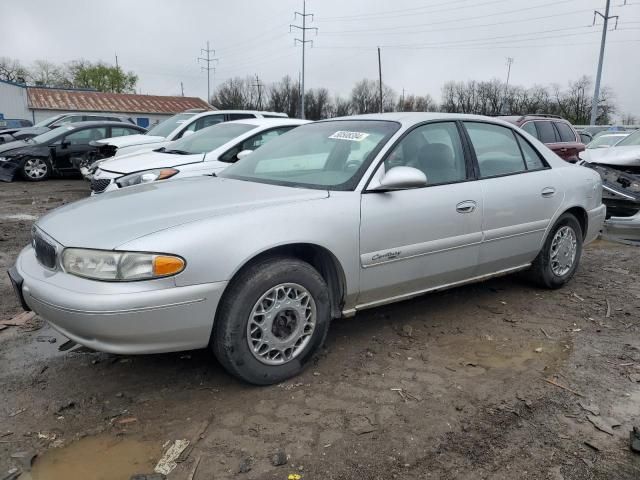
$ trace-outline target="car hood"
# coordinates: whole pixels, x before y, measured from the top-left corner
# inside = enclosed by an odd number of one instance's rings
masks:
[[[183,155],[165,153],[154,151],[147,151],[143,152],[134,152],[134,153],[112,158],[100,163],[100,169],[107,172],[126,174],[146,170],[161,168],[166,168],[203,161],[205,154]]]
[[[586,161],[607,165],[624,166],[640,166],[640,146],[615,146],[610,148],[600,149],[594,149],[588,150],[589,154],[582,157]]]
[[[226,215],[245,212],[280,204],[327,198],[328,191],[279,186],[215,177],[192,177],[164,183],[151,183],[130,187],[96,196],[63,206],[40,218],[35,224],[51,237],[65,246],[105,249],[112,249],[140,237],[162,230],[195,221]]]
[[[5,153],[9,154],[14,152],[11,151],[27,147],[32,147],[37,144],[25,142],[27,141],[17,140],[19,141],[14,141],[0,144],[0,155]]]
[[[140,145],[148,143],[161,142],[167,140],[163,137],[159,136],[152,136],[144,134],[133,134],[135,135],[130,135],[118,137],[114,137],[98,140],[94,143],[105,145],[111,145],[118,148],[134,145]]]

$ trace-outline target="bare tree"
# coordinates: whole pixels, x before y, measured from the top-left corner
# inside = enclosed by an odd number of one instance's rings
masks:
[[[3,80],[13,82],[25,83],[29,76],[28,70],[17,60],[6,57],[0,57],[0,80]]]
[[[45,60],[36,60],[29,69],[30,71],[29,76],[32,82],[36,85],[62,87],[73,87],[73,78],[69,78],[64,67]]]
[[[623,115],[621,120],[623,125],[635,125],[639,123],[638,119],[639,118],[634,115],[630,113],[628,113]]]
[[[295,117],[299,115],[300,93],[297,82],[292,81],[291,77],[287,75],[278,82],[271,85],[268,90],[269,94],[268,108],[273,111],[286,113],[291,117]]]

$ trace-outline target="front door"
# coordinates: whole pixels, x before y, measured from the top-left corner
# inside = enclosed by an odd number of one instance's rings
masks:
[[[361,199],[360,260],[361,264],[361,289],[358,304],[362,306],[379,303],[468,279],[475,275],[482,235],[482,192],[478,182],[474,181],[471,166],[465,154],[456,122],[440,122],[420,125],[403,137],[381,164],[374,178],[397,166],[408,166],[420,169],[426,174],[428,186],[420,188],[386,192],[363,192]]]
[[[62,139],[61,143],[55,146],[55,151],[51,153],[54,157],[54,168],[62,172],[69,171],[75,169],[73,162],[74,158],[82,158],[86,153],[92,149],[90,142],[97,140],[103,139],[107,137],[107,127],[92,127],[72,131]]]
[[[564,193],[555,171],[551,170],[532,145],[510,128],[482,122],[464,122],[477,162],[484,204],[483,229],[483,241],[480,251],[478,274],[483,275],[519,267],[531,263],[540,250],[545,231],[562,202]]]

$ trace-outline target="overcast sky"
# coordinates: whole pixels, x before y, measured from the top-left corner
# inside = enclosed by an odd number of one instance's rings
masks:
[[[355,82],[365,77],[377,78],[377,45],[382,47],[383,81],[400,93],[402,89],[415,94],[430,94],[438,100],[443,83],[449,80],[506,78],[506,57],[514,57],[510,83],[525,86],[556,83],[564,85],[584,74],[595,77],[601,32],[601,18],[593,28],[593,9],[603,9],[606,0],[359,0],[307,0],[307,12],[316,14],[309,26],[318,27],[318,35],[308,32],[315,45],[307,51],[306,87],[325,87],[346,97]],[[72,0],[23,0],[16,2],[0,0],[0,56],[16,57],[26,64],[41,58],[59,63],[81,58],[114,62],[116,52],[121,66],[138,74],[141,93],[168,95],[180,93],[180,81],[184,83],[185,95],[206,97],[206,75],[195,61],[208,39],[219,60],[214,77],[215,85],[232,76],[259,75],[261,82],[272,82],[287,74],[297,78],[301,65],[301,49],[293,43],[298,32],[288,33],[294,10],[302,11],[302,0],[110,0],[105,2]],[[640,1],[612,0],[612,15],[619,15],[618,31],[609,31],[602,84],[613,88],[620,113],[640,113]]]

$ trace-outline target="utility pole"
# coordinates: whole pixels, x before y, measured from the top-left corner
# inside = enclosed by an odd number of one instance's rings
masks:
[[[598,15],[603,18],[603,25],[601,42],[598,66],[595,84],[595,89],[592,101],[592,108],[591,112],[590,125],[596,125],[597,114],[600,92],[600,88],[603,64],[606,41],[608,25],[609,20],[615,18],[616,20],[616,27],[617,29],[618,15],[610,16],[610,0],[606,0],[605,13],[604,15],[598,11],[594,11],[594,16],[593,25],[595,25],[596,17]]]
[[[302,47],[302,56],[301,87],[300,91],[301,99],[301,113],[300,118],[305,119],[304,98],[305,68],[305,54],[306,44],[310,42],[312,46],[314,41],[306,39],[306,30],[315,30],[317,36],[318,29],[315,27],[306,27],[306,21],[307,17],[311,17],[311,21],[313,21],[313,14],[306,14],[306,0],[303,0],[303,12],[294,12],[294,21],[299,15],[302,20],[302,26],[290,24],[290,33],[294,27],[295,28],[302,31],[302,39],[294,38],[294,45],[299,42]]]
[[[183,98],[184,96],[184,90],[183,83],[182,81],[180,82],[181,88],[181,94]]]
[[[201,66],[202,71],[207,70],[207,103],[211,102],[211,96],[210,92],[211,86],[210,77],[210,73],[212,69],[215,74],[215,68],[210,64],[219,62],[217,58],[212,58],[211,55],[215,55],[215,50],[210,49],[209,42],[208,40],[206,49],[201,49],[201,54],[206,54],[206,58],[202,57],[197,58],[198,63],[202,61],[206,63],[206,66]]]
[[[379,78],[379,97],[380,113],[383,113],[383,103],[382,82],[381,61],[381,51],[379,46],[377,49],[378,56]]]
[[[405,109],[405,89],[403,86],[402,93],[401,110],[402,111],[406,110]]]
[[[505,108],[507,97],[508,99],[508,88],[509,84],[511,67],[514,61],[514,57],[507,57],[507,66],[508,68],[506,81],[505,88],[504,99],[502,103],[501,113],[504,114],[506,113],[506,108]]]
[[[120,68],[119,67],[118,60],[117,52],[115,55],[115,61],[116,69]]]
[[[256,83],[251,85],[257,88],[258,92],[257,110],[262,110],[262,93],[261,95],[262,90],[261,90],[264,85],[261,83],[259,78],[257,74],[256,73],[255,79],[256,77]]]

